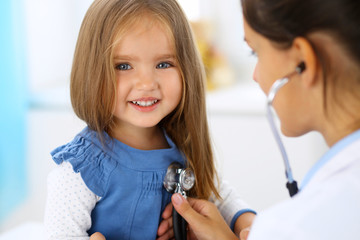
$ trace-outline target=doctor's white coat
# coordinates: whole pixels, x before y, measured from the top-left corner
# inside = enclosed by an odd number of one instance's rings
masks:
[[[296,196],[273,207],[259,214],[255,220],[248,240],[337,240],[341,239],[346,240],[360,240],[360,132],[359,130],[335,144],[324,157],[329,158],[315,173],[304,188]]]

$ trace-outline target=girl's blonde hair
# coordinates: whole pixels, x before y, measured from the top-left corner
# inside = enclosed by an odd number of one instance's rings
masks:
[[[194,170],[196,178],[196,183],[190,195],[208,199],[213,192],[216,197],[220,197],[215,184],[217,177],[209,134],[205,102],[205,81],[204,68],[199,56],[194,40],[190,25],[176,0],[95,0],[86,14],[81,27],[75,51],[71,75],[71,100],[73,108],[78,117],[86,122],[91,129],[98,132],[101,137],[104,130],[111,135],[111,129],[114,123],[113,116],[116,93],[116,86],[115,69],[113,59],[113,49],[116,41],[137,22],[141,21],[145,13],[164,26],[174,43],[175,53],[182,78],[183,86],[182,98],[176,109],[159,123],[164,128],[170,137],[187,158],[188,167]]]

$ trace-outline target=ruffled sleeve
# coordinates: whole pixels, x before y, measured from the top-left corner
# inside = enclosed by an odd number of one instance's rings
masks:
[[[91,140],[87,139],[80,135],[77,135],[74,140],[69,143],[64,145],[57,148],[51,152],[52,157],[56,164],[60,164],[63,162],[68,162],[72,165],[74,172],[80,173],[82,178],[89,189],[98,196],[103,197],[107,191],[108,181],[112,172],[117,166],[117,162],[104,152],[103,149],[95,144]]]

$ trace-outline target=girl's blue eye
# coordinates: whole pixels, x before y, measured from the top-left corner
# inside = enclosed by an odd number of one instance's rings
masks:
[[[159,64],[156,66],[156,68],[161,69],[170,68],[172,65],[170,63],[164,62]]]
[[[124,63],[116,65],[116,69],[119,70],[123,71],[126,70],[130,70],[131,68],[131,66],[129,64]]]

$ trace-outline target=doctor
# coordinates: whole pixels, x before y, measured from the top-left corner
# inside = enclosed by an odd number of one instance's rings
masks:
[[[360,29],[360,0],[242,0],[245,40],[258,59],[253,78],[267,95],[274,81],[290,75],[289,80],[277,93],[272,104],[280,119],[282,133],[287,136],[297,137],[312,131],[320,132],[331,149],[312,167],[300,185],[300,191],[293,197],[257,215],[247,240],[313,240],[336,240],[340,239],[353,240],[360,240]],[[186,200],[176,193],[171,199],[175,209],[188,221],[190,229],[197,239],[237,239],[224,222],[214,205],[206,201],[193,199]],[[303,71],[297,74],[293,74],[298,65],[305,65]]]

